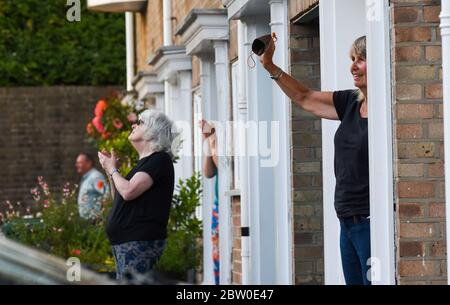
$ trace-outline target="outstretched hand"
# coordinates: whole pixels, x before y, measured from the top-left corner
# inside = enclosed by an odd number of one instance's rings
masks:
[[[273,56],[276,48],[275,43],[277,39],[276,33],[274,31],[272,34],[272,39],[270,42],[269,46],[268,46],[266,51],[260,57],[260,61],[265,68],[270,67],[270,65],[273,65]]]

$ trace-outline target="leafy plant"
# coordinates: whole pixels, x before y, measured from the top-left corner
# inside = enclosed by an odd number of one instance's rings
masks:
[[[126,174],[131,168],[133,163],[138,159],[138,155],[128,139],[128,137],[132,129],[130,125],[137,120],[137,116],[134,107],[121,102],[118,96],[113,96],[107,99],[102,99],[98,101],[94,110],[94,118],[87,124],[86,128],[87,134],[90,140],[100,151],[105,150],[109,152],[114,150],[121,162],[121,171]]]
[[[78,257],[82,263],[98,271],[111,271],[115,268],[111,250],[104,228],[107,211],[111,202],[105,202],[102,214],[94,221],[83,220],[79,215],[77,201],[77,186],[65,185],[61,193],[52,193],[43,178],[38,177],[39,186],[31,190],[34,201],[33,206],[24,208],[19,204],[14,205],[7,201],[6,216],[0,215],[3,223],[2,230],[6,236],[17,241],[63,258]]]
[[[183,181],[179,180],[172,202],[172,206],[169,219],[167,246],[160,260],[157,265],[157,269],[178,274],[182,277],[186,275],[187,271],[198,267],[201,260],[201,250],[199,246],[199,240],[202,234],[202,223],[195,215],[196,210],[199,206],[202,192],[200,174],[196,173],[190,178]]]

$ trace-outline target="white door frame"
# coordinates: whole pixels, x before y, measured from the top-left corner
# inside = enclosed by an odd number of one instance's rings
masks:
[[[291,164],[292,160],[291,151],[291,101],[287,95],[282,92],[278,85],[274,82],[272,85],[272,93],[273,121],[278,123],[279,128],[277,136],[278,138],[279,155],[277,165],[273,167],[275,177],[274,192],[274,204],[276,204],[275,214],[276,230],[276,283],[285,285],[294,283],[293,267],[294,263],[292,247],[293,241],[293,230],[292,217],[293,213],[292,188],[292,173]],[[269,0],[271,15],[271,32],[277,32],[277,51],[274,55],[274,61],[285,71],[289,71],[289,34],[288,0]]]
[[[240,51],[240,64],[246,71],[243,81],[246,85],[247,101],[247,122],[250,126],[255,123],[266,122],[269,135],[264,134],[255,134],[255,130],[247,130],[246,152],[251,155],[263,140],[269,139],[273,153],[269,158],[260,154],[246,158],[240,165],[247,168],[246,175],[241,175],[241,182],[248,184],[243,189],[243,200],[248,199],[248,206],[250,230],[250,276],[245,275],[245,282],[252,284],[293,284],[292,225],[292,206],[290,152],[290,102],[259,63],[252,70],[247,66],[248,56],[251,51],[251,44],[255,38],[275,31],[278,35],[277,45],[279,50],[275,55],[275,59],[282,69],[288,72],[288,29],[289,23],[287,11],[288,0],[246,0],[242,1],[232,0],[222,2],[227,5],[229,17],[241,20],[243,32],[244,57]],[[279,128],[272,134],[272,124]],[[269,159],[276,165],[269,165]],[[254,56],[255,62],[259,59]],[[260,128],[259,133],[264,132]]]
[[[392,157],[391,100],[390,70],[391,71],[389,30],[389,9],[385,0],[369,0],[365,3],[359,0],[331,0],[321,2],[320,8],[321,71],[322,91],[330,91],[354,88],[349,71],[350,62],[348,53],[352,43],[357,37],[367,34],[368,58],[369,100],[375,100],[377,103],[369,103],[370,118],[369,123],[370,189],[370,201],[378,204],[371,206],[371,235],[372,257],[376,258],[372,272],[377,272],[372,279],[374,284],[394,284],[395,274],[394,261],[395,257],[394,240]],[[323,119],[322,132],[323,140],[323,175],[325,274],[325,284],[346,284],[343,276],[340,256],[339,237],[340,227],[334,208],[334,190],[335,184],[333,160],[334,156],[333,138],[339,123]],[[369,19],[365,17],[372,12],[374,6],[383,9],[376,11],[378,19]]]
[[[392,130],[392,104],[390,30],[390,9],[388,0],[366,0],[367,31],[368,83],[368,100],[373,102],[369,102],[369,118],[368,122],[369,144],[370,199],[371,203],[370,209],[371,221],[371,274],[372,284],[395,285],[395,253],[394,240],[395,228],[394,224],[393,177],[393,166],[392,145],[393,141]]]

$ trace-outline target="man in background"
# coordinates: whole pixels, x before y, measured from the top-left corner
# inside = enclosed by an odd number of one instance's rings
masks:
[[[82,176],[79,189],[78,200],[78,205],[80,217],[89,220],[94,220],[101,215],[102,203],[107,197],[109,193],[109,190],[107,182],[103,174],[94,168],[94,159],[90,154],[82,152],[78,155],[75,166],[77,173]]]

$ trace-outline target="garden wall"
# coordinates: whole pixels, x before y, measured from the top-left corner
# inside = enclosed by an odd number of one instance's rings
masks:
[[[115,87],[61,86],[55,87],[28,87],[0,88],[0,212],[6,208],[5,201],[30,203],[32,199],[29,190],[37,184],[37,176],[44,176],[51,187],[62,187],[66,181],[78,184],[79,180],[74,168],[75,159],[80,150],[95,153],[94,147],[87,142],[85,126],[93,116],[93,109],[98,99],[108,96],[121,88]]]

